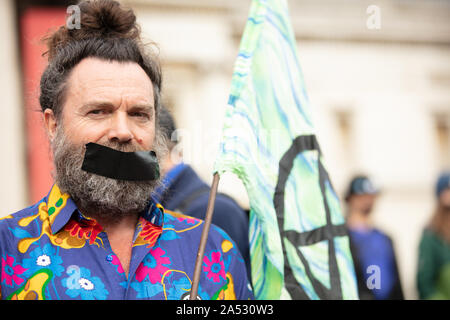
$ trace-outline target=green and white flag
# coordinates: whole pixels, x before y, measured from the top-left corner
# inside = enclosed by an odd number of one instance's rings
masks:
[[[255,297],[259,299],[358,299],[357,286],[353,263],[349,248],[349,240],[339,201],[327,172],[311,120],[310,108],[298,59],[295,39],[290,22],[286,0],[253,0],[249,16],[241,42],[240,49],[233,74],[231,92],[227,106],[222,139],[214,170],[220,174],[231,171],[242,180],[248,193],[250,204],[250,222],[249,231],[252,279]]]

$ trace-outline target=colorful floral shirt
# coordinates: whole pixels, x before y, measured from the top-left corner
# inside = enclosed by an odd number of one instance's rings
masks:
[[[0,219],[0,255],[1,263],[0,298],[5,299],[81,299],[85,300],[126,299],[188,299],[189,295],[197,252],[201,234],[203,221],[166,210],[160,205],[152,202],[139,218],[134,237],[129,275],[126,276],[118,258],[111,248],[107,235],[96,221],[82,215],[67,193],[63,194],[55,184],[47,196],[35,205]],[[249,299],[253,298],[246,274],[244,262],[235,244],[224,231],[212,224],[204,254],[198,295],[200,299]]]

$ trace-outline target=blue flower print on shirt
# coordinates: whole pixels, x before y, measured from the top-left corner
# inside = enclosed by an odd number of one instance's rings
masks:
[[[43,268],[51,270],[54,276],[60,276],[64,270],[64,266],[61,266],[62,262],[62,258],[56,254],[56,249],[48,242],[43,248],[39,247],[34,250],[30,253],[30,258],[22,260],[24,267],[28,269],[26,272],[26,276],[28,277]]]
[[[68,289],[64,292],[72,298],[76,298],[80,295],[82,300],[106,300],[109,293],[102,282],[99,277],[91,276],[91,272],[87,268],[81,267],[74,265],[72,265],[67,268],[66,272],[69,276],[68,278],[62,279],[62,286]]]
[[[147,274],[145,281],[139,282],[132,282],[130,285],[137,293],[136,299],[146,299],[151,298],[163,292],[163,287],[161,283],[152,284],[149,280]]]

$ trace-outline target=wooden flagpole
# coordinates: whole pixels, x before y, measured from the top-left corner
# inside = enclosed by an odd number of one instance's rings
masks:
[[[220,176],[217,172],[214,175],[208,202],[205,219],[196,260],[194,272],[193,281],[191,287],[190,296],[190,300],[196,300],[200,278],[203,259],[205,248],[207,242],[208,236],[213,214],[215,201],[217,193]]]

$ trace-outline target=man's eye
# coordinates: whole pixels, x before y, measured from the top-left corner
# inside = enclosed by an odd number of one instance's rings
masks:
[[[147,113],[141,112],[133,112],[129,114],[134,117],[145,118],[149,118],[149,115]]]
[[[105,110],[98,109],[93,110],[89,111],[88,115],[89,114],[98,115],[106,113],[103,111]]]

